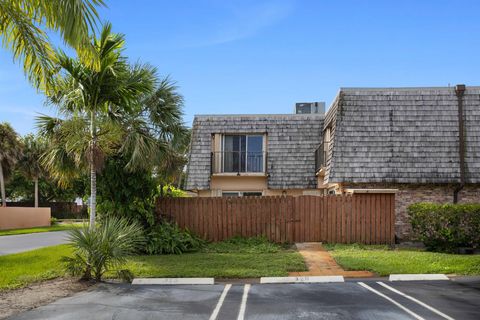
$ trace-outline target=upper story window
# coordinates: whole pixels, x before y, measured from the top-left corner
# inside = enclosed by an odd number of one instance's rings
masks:
[[[326,166],[328,152],[330,144],[331,138],[331,127],[328,127],[324,130],[324,134],[323,141],[317,149],[316,148],[315,155],[315,169],[317,173],[323,168]]]
[[[264,136],[256,134],[237,134],[233,135],[227,134],[222,136],[221,145],[217,145],[217,149],[213,151],[212,158],[212,173],[260,173],[264,172],[265,165]]]

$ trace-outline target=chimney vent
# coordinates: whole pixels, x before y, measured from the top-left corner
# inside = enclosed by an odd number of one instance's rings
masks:
[[[296,103],[295,106],[295,113],[298,114],[324,114],[325,112],[325,102],[305,102],[301,103]]]

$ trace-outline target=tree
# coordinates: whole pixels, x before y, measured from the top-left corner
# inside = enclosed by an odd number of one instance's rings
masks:
[[[41,156],[45,153],[46,149],[46,145],[44,140],[40,138],[30,134],[23,138],[23,155],[19,162],[19,166],[22,173],[26,178],[34,182],[34,205],[36,209],[38,207],[39,197],[39,178],[43,175],[44,169],[41,163]]]
[[[154,92],[142,98],[139,104],[130,112],[125,114],[121,121],[124,132],[124,138],[121,153],[110,157],[106,161],[104,170],[98,182],[99,186],[99,212],[103,218],[110,216],[120,216],[139,221],[145,226],[151,226],[154,222],[154,210],[156,196],[164,191],[164,187],[157,188],[157,183],[165,184],[169,183],[177,177],[177,172],[182,169],[186,161],[184,156],[189,139],[189,132],[185,127],[182,121],[183,98],[174,82],[167,77],[160,80]]]
[[[6,207],[5,180],[9,177],[13,170],[14,165],[15,165],[21,156],[22,152],[22,147],[21,142],[17,134],[14,130],[8,123],[4,122],[5,123],[0,123],[0,185],[2,202],[2,206]]]
[[[154,93],[146,97],[138,109],[137,113],[132,114],[132,119],[144,119],[145,123],[143,126],[150,136],[156,140],[159,144],[157,159],[148,159],[148,163],[156,178],[160,186],[160,196],[163,196],[163,186],[169,184],[181,184],[177,180],[181,180],[183,169],[187,162],[186,157],[190,140],[190,132],[185,126],[182,119],[183,111],[184,98],[179,92],[175,82],[170,79],[170,77],[166,77],[161,80]]]
[[[92,55],[87,44],[89,35],[94,28],[98,17],[96,8],[104,5],[104,0],[0,0],[0,34],[2,45],[13,53],[14,60],[22,62],[24,71],[31,82],[38,88],[47,88],[52,77],[55,72],[55,57],[53,47],[46,31],[58,32],[65,43],[74,48],[84,56]]]
[[[58,108],[64,119],[42,116],[37,119],[41,133],[53,142],[45,157],[45,163],[50,172],[62,182],[74,176],[78,169],[88,169],[90,176],[90,228],[94,228],[96,212],[96,175],[101,169],[106,157],[117,152],[129,151],[132,159],[128,164],[132,168],[143,163],[143,158],[150,158],[155,152],[155,142],[139,131],[135,132],[138,128],[134,122],[126,128],[124,119],[137,108],[141,97],[151,93],[156,85],[155,69],[147,65],[130,65],[122,54],[124,43],[124,35],[111,33],[111,24],[106,24],[103,28],[99,39],[95,39],[92,44],[95,52],[93,64],[84,64],[81,59],[72,59],[60,50],[57,54],[58,65],[62,70],[62,76],[56,80],[49,94],[50,102]],[[91,67],[96,64],[99,68]]]

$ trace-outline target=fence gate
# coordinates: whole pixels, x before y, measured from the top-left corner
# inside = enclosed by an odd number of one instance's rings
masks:
[[[394,211],[395,193],[356,193],[351,195],[303,196],[241,197],[203,197],[181,198],[163,198],[158,200],[156,209],[157,215],[175,221],[181,228],[187,228],[196,234],[208,240],[215,241],[223,240],[236,236],[248,237],[257,236],[264,236],[275,242],[312,242],[341,243],[386,244],[394,243],[394,229],[395,215]]]

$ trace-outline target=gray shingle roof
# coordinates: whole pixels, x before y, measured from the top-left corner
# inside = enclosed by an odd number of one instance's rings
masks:
[[[213,115],[195,116],[193,124],[190,157],[187,172],[187,190],[204,190],[209,189],[210,179],[210,155],[212,148],[212,134],[219,133],[267,133],[267,152],[268,188],[276,189],[316,188],[315,163],[315,151],[322,140],[323,120],[325,116],[317,114],[302,115],[289,114],[285,115]]]
[[[336,127],[331,161],[326,180],[331,183],[338,182],[351,182],[355,183],[370,182],[429,183],[454,183],[459,182],[458,127],[458,106],[454,88],[403,88],[361,89],[340,89],[338,104],[334,111],[336,115]],[[466,181],[470,183],[480,183],[480,87],[467,87],[464,97],[464,104],[466,147]],[[335,118],[327,114],[327,117]]]

